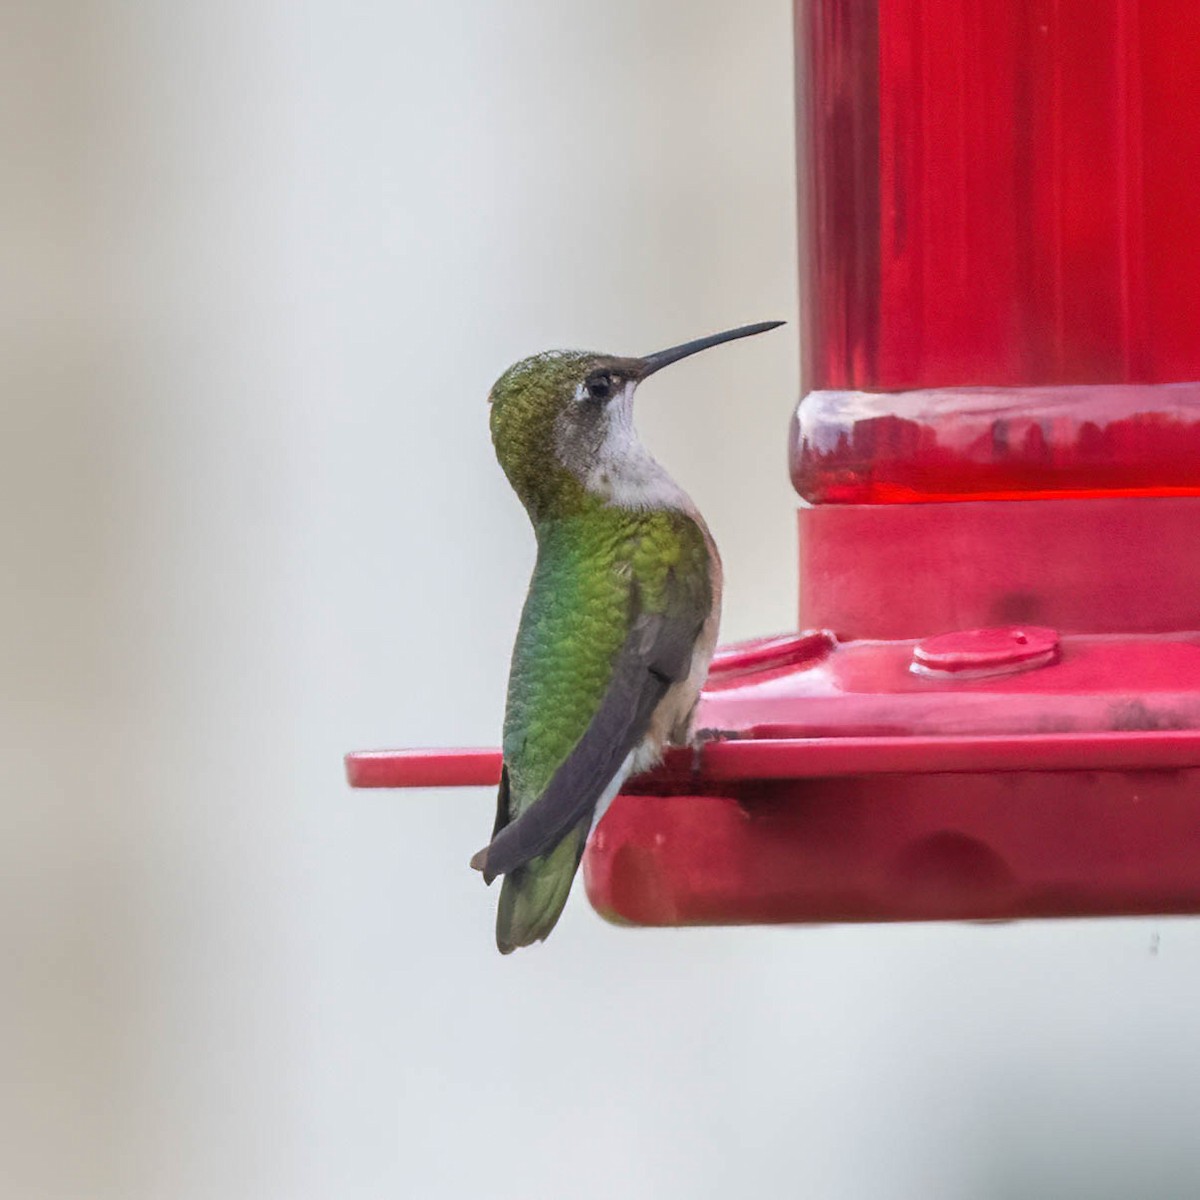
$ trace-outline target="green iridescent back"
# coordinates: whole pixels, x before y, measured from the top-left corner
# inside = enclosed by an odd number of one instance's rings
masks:
[[[614,661],[630,629],[632,609],[686,616],[701,624],[712,605],[708,550],[703,531],[688,514],[672,510],[634,511],[611,507],[590,498],[585,510],[571,517],[538,523],[538,556],[514,649],[504,730],[504,757],[509,771],[510,815],[515,817],[539,797],[560,765],[587,731],[611,679]]]

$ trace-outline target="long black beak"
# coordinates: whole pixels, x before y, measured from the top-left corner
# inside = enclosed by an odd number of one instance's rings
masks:
[[[641,368],[638,373],[638,379],[644,379],[666,366],[711,347],[730,341],[762,333],[786,324],[782,321],[768,321],[744,326],[707,336],[648,355],[640,360]]]

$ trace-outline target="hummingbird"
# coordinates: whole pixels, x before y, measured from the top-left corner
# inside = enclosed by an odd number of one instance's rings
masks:
[[[512,654],[502,741],[503,763],[492,842],[470,860],[488,883],[504,875],[497,912],[496,944],[503,954],[546,938],[560,918],[590,832],[628,777],[657,764],[667,743],[687,745],[697,701],[716,645],[721,604],[722,567],[715,543],[695,504],[641,443],[633,424],[633,396],[639,384],[666,366],[711,347],[779,327],[781,320],[738,327],[638,358],[579,351],[550,351],[522,360],[502,374],[489,394],[491,436],[500,465],[531,520],[538,551]]]

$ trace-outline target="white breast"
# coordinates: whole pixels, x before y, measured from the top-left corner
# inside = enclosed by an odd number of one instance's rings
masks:
[[[608,421],[604,438],[583,480],[585,487],[614,505],[634,509],[676,509],[695,512],[691,499],[649,452],[638,438],[633,422],[633,397],[636,384],[631,381],[626,383],[621,395],[613,399],[608,407]]]

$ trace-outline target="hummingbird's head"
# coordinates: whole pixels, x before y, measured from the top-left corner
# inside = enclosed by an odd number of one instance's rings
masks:
[[[509,368],[494,385],[489,397],[493,441],[503,470],[534,521],[575,511],[593,497],[606,503],[638,509],[686,506],[687,498],[641,444],[633,424],[633,399],[638,383],[665,366],[720,343],[763,332],[784,323],[775,321],[746,326],[692,341],[638,359],[580,351],[552,351],[530,357]]]

